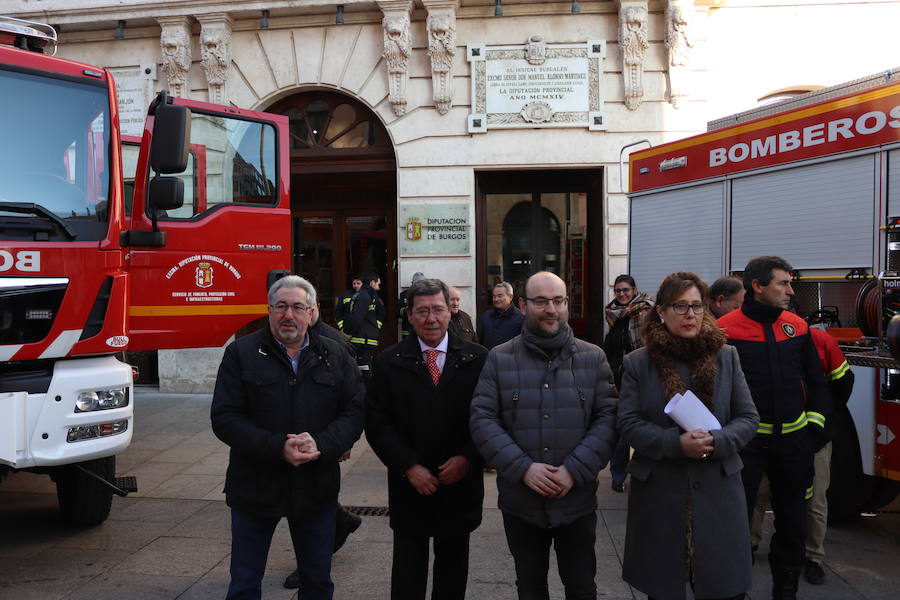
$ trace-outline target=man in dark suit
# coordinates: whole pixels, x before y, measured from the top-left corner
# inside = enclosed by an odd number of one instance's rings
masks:
[[[481,346],[462,340],[448,331],[450,316],[448,287],[440,280],[424,279],[412,284],[407,293],[408,302],[407,315],[415,335],[410,335],[402,342],[385,350],[377,357],[367,403],[366,435],[368,442],[388,469],[390,524],[394,533],[394,549],[391,600],[421,600],[425,597],[429,563],[429,538],[434,538],[434,567],[432,600],[463,600],[466,591],[470,534],[481,522],[483,494],[482,464],[469,434],[468,419],[471,398],[487,353]]]

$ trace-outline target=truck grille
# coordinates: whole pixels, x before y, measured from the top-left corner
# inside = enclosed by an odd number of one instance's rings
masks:
[[[15,345],[39,342],[47,336],[51,329],[62,302],[68,282],[68,278],[0,278],[0,345]]]

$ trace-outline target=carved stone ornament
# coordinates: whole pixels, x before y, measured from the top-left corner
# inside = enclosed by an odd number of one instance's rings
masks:
[[[692,9],[685,5],[683,1],[669,0],[665,13],[666,33],[665,42],[668,52],[668,66],[670,89],[669,101],[675,108],[679,108],[681,99],[687,95],[687,86],[685,82],[685,72],[690,60],[690,54],[693,47],[693,42],[688,34],[689,19]]]
[[[542,35],[531,35],[526,45],[526,50],[525,57],[529,64],[534,65],[540,65],[544,63],[546,59],[546,44]]]
[[[200,46],[203,68],[207,79],[209,91],[209,101],[218,104],[227,104],[226,84],[228,71],[231,60],[231,42],[232,20],[227,14],[219,13],[218,14],[198,15],[198,20],[201,25]]]
[[[453,96],[452,65],[456,50],[455,8],[434,8],[426,2],[429,12],[426,23],[428,34],[428,54],[431,60],[433,91],[433,97],[436,109],[442,115],[446,114],[452,105]]]
[[[643,94],[643,82],[644,54],[649,47],[647,22],[648,14],[646,2],[642,3],[622,3],[619,12],[619,42],[622,53],[625,103],[628,110],[635,110],[641,105]]]
[[[410,21],[411,0],[406,2],[378,2],[384,13],[383,23],[383,41],[384,45],[383,54],[387,66],[389,87],[389,100],[395,115],[399,117],[406,113],[407,105],[407,90],[409,75],[409,62],[411,54]]]
[[[545,102],[538,101],[528,103],[524,106],[521,112],[522,117],[529,123],[541,123],[549,121],[553,114],[553,110],[551,106]]]
[[[168,17],[156,19],[161,27],[161,34],[160,39],[162,58],[162,68],[167,76],[167,86],[169,94],[173,96],[185,97],[188,91],[186,84],[188,75],[192,61],[191,50],[191,34],[190,25],[187,17]]]

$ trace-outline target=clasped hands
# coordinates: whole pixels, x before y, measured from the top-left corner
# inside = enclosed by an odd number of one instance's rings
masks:
[[[567,495],[574,485],[574,479],[565,466],[555,466],[544,463],[534,462],[528,469],[522,479],[527,486],[542,496],[553,499],[560,499]]]
[[[406,478],[420,495],[428,496],[434,494],[440,485],[450,485],[459,481],[469,473],[470,463],[466,456],[458,455],[450,458],[438,467],[439,474],[436,478],[429,470],[420,464],[416,464],[409,468],[405,473]]]
[[[686,456],[696,459],[706,459],[713,453],[715,449],[713,436],[708,431],[700,429],[695,429],[684,433],[680,435],[680,440],[683,452]]]
[[[287,434],[287,439],[283,445],[282,454],[285,461],[296,467],[307,462],[318,459],[321,453],[318,449],[314,439],[307,431],[299,434]]]

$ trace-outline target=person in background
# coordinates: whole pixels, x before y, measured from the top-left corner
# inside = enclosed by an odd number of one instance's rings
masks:
[[[451,319],[449,329],[453,334],[468,342],[477,342],[477,337],[473,323],[470,316],[465,312],[460,309],[461,296],[459,290],[454,287],[450,287],[449,291]]]
[[[721,317],[717,322],[726,332],[728,343],[734,345],[740,356],[741,365],[761,420],[757,434],[741,452],[744,467],[741,471],[748,507],[748,525],[751,521],[761,479],[764,474],[768,476],[775,515],[775,531],[770,544],[769,561],[773,584],[772,595],[774,600],[796,600],[800,574],[805,566],[805,552],[807,499],[813,483],[815,453],[827,443],[825,428],[828,416],[832,413],[832,400],[807,323],[801,318],[786,310],[794,293],[791,283],[791,266],[782,257],[762,256],[749,261],[743,272],[743,283],[746,293],[742,307]]]
[[[378,293],[381,281],[377,274],[372,273],[362,276],[363,284],[359,291],[352,297],[349,314],[345,317],[341,331],[346,336],[354,347],[358,366],[364,379],[367,383],[371,376],[371,369],[374,352],[378,346],[381,332],[386,316],[385,307]]]
[[[504,280],[492,286],[492,300],[493,308],[482,314],[479,320],[478,331],[478,340],[481,345],[490,349],[507,341],[520,334],[524,320],[522,312],[513,305],[513,286]]]
[[[360,517],[347,511],[339,502],[336,506],[335,533],[333,553],[337,552],[345,543],[349,535],[357,530],[361,525],[362,521]],[[327,337],[341,344],[353,355],[354,348],[345,337],[337,330],[320,319],[319,302],[310,309],[310,324],[308,328],[309,335]],[[285,578],[283,586],[288,589],[297,589],[300,584],[299,567]],[[338,460],[342,462],[349,459],[352,451],[348,450]]]
[[[613,290],[614,298],[605,308],[605,314],[608,330],[603,345],[617,387],[621,386],[622,367],[624,356],[630,352],[642,346],[640,326],[645,316],[653,307],[653,302],[648,295],[639,293],[635,281],[630,275],[622,274],[615,279]],[[612,489],[617,492],[624,492],[630,451],[628,445],[620,438],[610,463],[611,483]]]
[[[225,486],[226,502],[231,510],[232,545],[228,599],[259,599],[267,557],[274,530],[282,517],[287,517],[299,569],[300,598],[330,600],[335,589],[330,575],[335,533],[335,512],[340,483],[339,459],[361,435],[364,419],[364,388],[350,354],[342,343],[309,333],[310,309],[316,305],[316,290],[307,280],[291,274],[274,282],[268,292],[269,311],[268,327],[240,338],[227,346],[218,372],[211,407],[211,421],[214,434],[231,448]],[[307,411],[294,410],[296,406],[307,406]]]
[[[616,388],[604,354],[599,347],[576,338],[568,324],[568,301],[565,282],[552,272],[537,272],[525,285],[526,306],[525,321],[521,334],[491,350],[472,399],[471,436],[483,458],[497,469],[498,505],[501,510],[508,544],[515,564],[519,600],[548,599],[549,550],[553,544],[567,600],[593,600],[597,598],[595,545],[597,516],[597,475],[608,460],[615,445]]]
[[[745,292],[742,282],[739,278],[732,276],[728,276],[717,279],[710,288],[710,295],[709,308],[716,319],[730,312],[739,308],[743,302]]]
[[[405,338],[410,332],[410,325],[407,316],[407,292],[405,290],[400,293],[396,302],[396,311],[399,316],[400,322],[400,331],[401,339]],[[412,276],[411,283],[415,283],[415,282],[426,278],[422,272],[415,272]]]
[[[343,293],[338,299],[335,306],[335,324],[338,331],[343,331],[344,322],[350,313],[350,309],[353,299],[362,287],[362,277],[358,275],[353,277],[351,284],[351,288]]]
[[[652,599],[684,599],[686,584],[690,585],[696,599],[739,600],[751,589],[752,580],[746,503],[740,472],[742,463],[738,452],[753,438],[759,420],[734,347],[726,346],[724,334],[706,308],[707,286],[695,273],[677,272],[665,277],[656,296],[656,307],[642,326],[645,346],[625,356],[617,422],[620,434],[635,451],[630,468],[632,478],[628,504],[623,570],[623,579]],[[721,429],[684,431],[663,411],[672,396],[691,390],[722,425]]]
[[[382,352],[376,360],[367,403],[366,437],[373,450],[387,467],[390,516],[394,548],[391,587],[391,600],[423,600],[426,594],[429,559],[429,542],[433,538],[434,550],[432,600],[464,600],[467,585],[470,533],[481,524],[484,487],[480,459],[469,434],[468,420],[473,393],[487,353],[480,345],[464,341],[448,330],[450,319],[448,287],[439,279],[419,279],[407,289],[408,317],[414,334]]]

